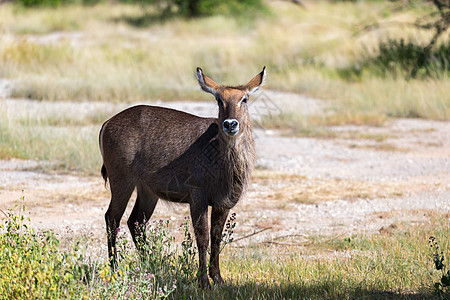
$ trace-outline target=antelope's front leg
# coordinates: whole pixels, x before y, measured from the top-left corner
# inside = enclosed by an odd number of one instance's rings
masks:
[[[221,286],[224,282],[221,276],[220,271],[219,255],[220,253],[220,245],[222,238],[222,231],[228,215],[230,209],[220,209],[212,207],[211,224],[211,251],[209,273],[210,277],[213,279],[214,283]]]
[[[192,200],[190,207],[192,220],[199,254],[199,259],[198,280],[202,287],[207,288],[211,287],[208,277],[207,272],[207,248],[209,243],[208,224],[208,203],[199,203],[196,198]]]

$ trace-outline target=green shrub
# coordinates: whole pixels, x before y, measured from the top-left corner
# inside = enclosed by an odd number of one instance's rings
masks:
[[[372,63],[384,75],[388,72],[392,73],[398,70],[409,73],[411,72],[415,65],[419,64],[419,74],[426,76],[436,75],[441,72],[450,72],[450,43],[442,44],[426,54],[424,47],[413,43],[412,41],[407,42],[403,39],[399,40],[389,40],[379,45],[379,55],[373,59]],[[423,61],[421,60],[424,54]]]
[[[15,2],[26,7],[57,7],[62,5],[75,4],[77,3],[85,5],[92,5],[101,2],[101,0],[15,0]]]
[[[195,15],[211,15],[219,13],[226,14],[240,14],[254,10],[260,10],[263,6],[263,1],[259,0],[231,0],[227,1],[213,0],[199,0],[198,3],[198,9]],[[190,11],[186,11],[187,14],[191,13]],[[181,0],[180,2],[185,2]]]
[[[25,209],[22,205],[18,216],[11,211],[4,213],[8,219],[0,227],[1,232],[0,237],[0,272],[2,276],[0,282],[0,294],[4,299],[59,298],[70,298],[76,294],[80,285],[89,280],[92,272],[91,266],[84,263],[84,254],[77,242],[71,251],[65,252],[58,250],[59,241],[53,232],[47,231],[37,233],[25,224],[26,219],[23,214]]]
[[[339,70],[340,76],[346,79],[358,79],[365,74],[369,74],[380,77],[408,77],[414,68],[418,68],[418,78],[437,77],[450,72],[450,43],[443,43],[427,52],[426,53],[425,47],[412,42],[412,41],[407,42],[403,39],[398,40],[391,39],[379,43],[376,56],[367,56],[363,59],[345,68]]]
[[[254,10],[261,10],[264,6],[264,2],[261,0],[230,0],[226,1],[216,0],[118,0],[125,3],[135,3],[140,4],[146,7],[151,7],[153,14],[164,17],[176,15],[190,17],[205,16],[219,14],[240,14]]]
[[[59,6],[63,4],[73,3],[75,1],[71,0],[16,0],[15,2],[20,4],[26,7],[33,7],[44,6],[55,7]]]
[[[440,248],[439,245],[434,236],[429,237],[429,243],[432,252],[433,262],[435,269],[439,273],[440,277],[440,281],[434,283],[434,288],[436,293],[442,298],[446,295],[449,296],[450,294],[450,270],[447,270],[447,267],[443,260],[445,260],[444,253]],[[430,272],[431,276],[434,272]]]

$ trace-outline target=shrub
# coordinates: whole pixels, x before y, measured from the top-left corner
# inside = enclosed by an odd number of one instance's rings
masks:
[[[56,7],[62,5],[62,4],[73,3],[73,0],[16,0],[15,2],[20,4],[26,7],[34,7],[43,6]]]
[[[437,241],[435,237],[431,236],[429,239],[429,244],[431,248],[434,266],[435,270],[439,272],[441,276],[440,281],[434,283],[434,290],[442,299],[444,295],[450,296],[450,270],[447,270],[447,267],[443,260],[445,260],[443,251],[441,250]]]
[[[165,17],[176,15],[188,17],[192,17],[205,16],[217,14],[240,14],[244,12],[248,12],[254,10],[260,10],[264,7],[263,0],[231,0],[227,1],[213,0],[118,0],[127,3],[137,3],[147,7],[148,6],[155,10],[154,15]]]
[[[423,76],[437,75],[441,72],[450,72],[450,43],[442,44],[426,54],[424,47],[413,43],[411,41],[407,42],[403,39],[399,41],[395,40],[390,40],[380,43],[379,48],[379,55],[373,59],[370,63],[376,67],[381,74],[386,75],[387,72],[394,73],[398,70],[405,72],[409,75],[416,65],[419,69],[419,74]],[[425,55],[422,62],[421,60],[422,55]]]
[[[92,5],[100,2],[102,0],[15,0],[15,2],[26,7],[57,7],[63,5],[73,4],[78,3],[86,5]]]
[[[366,73],[381,77],[397,76],[404,77],[408,77],[412,72],[414,68],[418,69],[417,75],[421,78],[432,77],[437,77],[450,72],[450,43],[443,43],[427,52],[424,47],[410,41],[390,39],[379,43],[377,51],[377,55],[371,57],[369,56],[355,63],[348,67],[339,70],[339,74],[346,79],[358,79]]]
[[[84,262],[84,252],[79,248],[80,242],[76,243],[71,251],[65,252],[58,250],[59,241],[53,232],[49,231],[37,233],[26,225],[26,219],[23,214],[25,208],[22,204],[18,216],[11,211],[2,213],[8,218],[0,227],[3,232],[0,235],[0,272],[2,276],[0,282],[0,295],[8,299],[39,298],[69,298],[77,293],[79,285],[88,281],[92,272],[91,267]]]

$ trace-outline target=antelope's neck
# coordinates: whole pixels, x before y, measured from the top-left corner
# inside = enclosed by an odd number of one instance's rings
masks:
[[[253,168],[256,156],[255,155],[255,144],[253,138],[251,127],[248,124],[241,134],[236,138],[222,138],[221,141],[223,151],[227,154],[227,158],[229,159],[229,165],[235,169],[244,171],[249,174]]]
[[[255,148],[251,130],[249,126],[239,137],[234,140],[233,139],[221,138],[220,143],[224,154],[224,159],[221,163],[224,172],[220,172],[222,178],[216,178],[221,186],[224,193],[220,205],[228,209],[233,207],[240,199],[248,184],[255,160]]]

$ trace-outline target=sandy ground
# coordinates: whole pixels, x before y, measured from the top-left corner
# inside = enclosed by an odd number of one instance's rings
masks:
[[[398,224],[404,221],[414,223],[430,222],[433,212],[445,213],[448,221],[450,217],[450,122],[444,122],[410,119],[391,120],[384,127],[352,126],[338,126],[329,128],[336,132],[337,138],[308,138],[284,136],[279,132],[257,128],[255,134],[258,159],[252,182],[245,196],[233,210],[237,215],[237,225],[235,233],[236,246],[270,243],[285,245],[306,245],[312,235],[349,236],[355,233],[375,234],[381,231],[394,230]],[[0,208],[4,211],[14,207],[24,195],[27,213],[31,218],[33,227],[40,229],[52,229],[62,234],[87,235],[94,246],[104,252],[106,248],[104,214],[109,203],[109,190],[105,187],[101,176],[85,177],[55,172],[42,172],[41,162],[17,160],[0,160]],[[280,109],[299,109],[307,113],[314,113],[321,109],[321,101],[285,93],[268,92],[262,95],[267,100],[256,102],[251,108],[251,112],[256,120],[259,114],[280,113]],[[2,99],[2,106],[20,113],[50,112],[55,111],[71,114],[76,106],[86,113],[107,107],[111,112],[120,110],[127,105],[121,104],[113,106],[103,103],[50,103],[22,100]],[[187,206],[163,203],[159,201],[153,219],[170,219],[174,231],[188,214]],[[156,103],[205,116],[215,115],[217,111],[214,103],[192,102]],[[123,225],[132,209],[134,194],[123,219]]]

